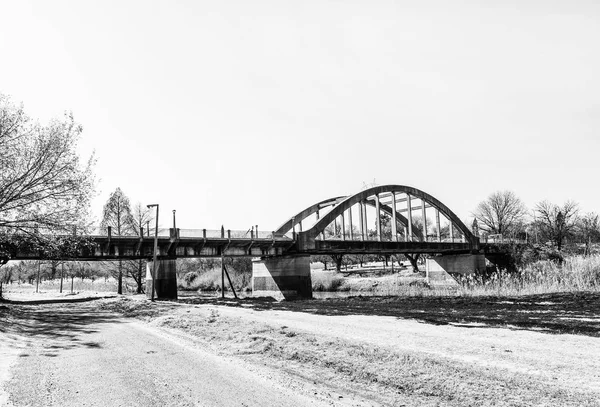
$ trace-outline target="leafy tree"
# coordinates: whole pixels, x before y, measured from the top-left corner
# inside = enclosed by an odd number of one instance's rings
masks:
[[[36,229],[43,229],[44,233],[63,233],[71,230],[74,224],[84,225],[88,215],[89,203],[93,195],[95,179],[92,172],[95,160],[93,156],[82,164],[77,151],[77,143],[83,127],[74,121],[72,114],[67,114],[61,119],[54,119],[44,126],[33,120],[25,113],[23,106],[16,105],[6,96],[0,93],[0,226],[12,233],[19,232],[33,234]]]
[[[478,223],[479,230],[480,229],[488,234],[494,234],[513,235],[519,232],[522,228],[527,213],[527,209],[521,200],[511,191],[498,191],[493,193],[478,205],[473,214]]]
[[[558,251],[562,250],[564,239],[575,234],[578,223],[578,204],[572,201],[567,201],[561,206],[545,201],[536,204],[535,211],[536,215],[535,226],[541,235],[543,239],[551,241],[557,247]]]

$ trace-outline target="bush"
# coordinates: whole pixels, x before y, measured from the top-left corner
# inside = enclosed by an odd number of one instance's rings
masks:
[[[344,283],[344,278],[336,273],[332,272],[312,272],[311,275],[312,285],[313,291],[343,291],[342,287]]]
[[[198,272],[189,272],[184,275],[184,280],[187,286],[191,285],[199,276]]]

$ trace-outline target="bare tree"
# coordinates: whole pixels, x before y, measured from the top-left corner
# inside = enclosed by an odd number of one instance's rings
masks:
[[[104,228],[111,227],[115,236],[135,235],[135,222],[133,219],[129,199],[119,187],[110,195],[108,200],[104,206],[103,215],[101,226]],[[118,265],[118,294],[122,294],[122,287],[123,273],[122,260],[119,258]]]
[[[493,193],[487,198],[479,204],[473,214],[478,223],[478,228],[489,234],[494,234],[513,235],[520,231],[527,213],[527,209],[520,199],[511,191],[498,191]]]
[[[564,239],[574,234],[576,230],[578,222],[578,204],[572,201],[565,202],[562,207],[547,201],[543,201],[536,204],[535,211],[536,215],[535,226],[539,231],[543,238],[550,240],[554,243],[559,251],[562,249]]]
[[[92,170],[95,160],[93,156],[85,163],[81,163],[77,151],[77,143],[83,128],[74,121],[72,114],[67,114],[61,119],[52,120],[48,125],[43,126],[29,118],[21,106],[15,105],[7,96],[0,94],[0,226],[9,231],[30,233],[39,228],[52,232],[70,231],[75,223],[83,224],[87,218],[90,200],[94,191],[94,178]]]
[[[145,231],[148,236],[154,230],[150,228],[154,219],[152,211],[144,205],[139,202],[134,205],[131,214],[131,228],[134,234],[142,237]],[[144,269],[144,260],[140,259],[130,261],[125,265],[125,269],[130,277],[136,282],[137,287],[136,291],[139,295],[144,292],[143,285],[145,276]]]
[[[135,223],[132,217],[131,205],[129,199],[120,188],[117,188],[109,197],[103,209],[103,216],[101,226],[105,228],[110,226],[116,236],[136,235],[135,231],[133,227]]]
[[[579,224],[579,231],[583,240],[585,243],[585,248],[584,255],[591,255],[591,250],[592,242],[600,240],[600,217],[597,213],[591,212],[581,217]]]
[[[131,227],[134,235],[140,236],[144,232],[148,235],[153,235],[154,229],[153,221],[154,221],[153,211],[150,210],[146,205],[142,205],[139,201],[133,207],[131,211],[131,215],[130,219],[131,223]]]

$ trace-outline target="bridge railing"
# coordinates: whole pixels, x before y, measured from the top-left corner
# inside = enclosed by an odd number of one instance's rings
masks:
[[[157,233],[158,237],[173,237],[177,236],[180,238],[214,238],[237,239],[247,239],[292,240],[294,237],[292,233],[285,234],[281,233],[275,233],[271,231],[261,231],[257,232],[251,229],[247,230],[205,229],[177,229],[177,231],[171,228],[159,228]],[[102,237],[139,237],[141,233],[144,238],[153,238],[156,232],[152,228],[148,231],[145,227],[135,231],[129,229],[118,235],[116,228],[96,226],[92,227],[68,230],[68,233],[79,236]],[[58,232],[54,230],[40,230],[37,232],[43,235],[54,235]],[[60,235],[67,234],[63,231],[57,233]]]
[[[81,230],[81,233],[91,236],[99,236],[104,237],[109,235],[108,227],[92,227]],[[154,229],[150,229],[149,234],[147,229],[144,228],[140,231],[135,231],[130,230],[123,232],[120,236],[126,236],[130,237],[135,236],[140,236],[140,232],[142,232],[144,237],[154,237],[155,233]],[[158,237],[166,237],[170,236],[170,228],[158,228]],[[117,232],[115,228],[111,228],[110,233],[112,237],[116,237],[120,235]]]
[[[250,229],[248,230],[210,229],[178,229],[179,237],[210,238],[241,239],[249,239],[247,240],[256,239],[292,239],[291,233],[289,237],[284,234],[273,234],[275,232],[259,231],[257,235],[256,231]]]
[[[345,237],[340,234],[323,237],[318,235],[317,240],[334,241],[379,241],[378,237],[372,234],[370,235],[365,235],[363,240],[362,235],[354,233],[351,237],[348,233]],[[437,243],[464,243],[466,242],[463,236],[455,236],[453,239],[448,237],[442,237],[441,240],[436,237],[438,236],[432,236],[428,235],[426,241],[426,242]],[[382,236],[381,241],[395,241],[402,242],[406,241],[404,236],[398,235],[397,240],[392,240],[391,236],[387,235],[388,236]],[[419,241],[415,236],[411,241],[415,242]]]

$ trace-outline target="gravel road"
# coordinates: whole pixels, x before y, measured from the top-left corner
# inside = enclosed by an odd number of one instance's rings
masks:
[[[289,405],[297,406],[342,405],[365,405],[359,400],[352,400],[313,385],[309,380],[303,382],[267,368],[245,365],[241,361],[220,357],[198,348],[192,343],[136,321],[125,320],[107,312],[91,312],[87,305],[70,304],[23,307],[20,317],[13,320],[9,331],[0,333],[0,370],[5,372],[0,381],[4,380],[4,392],[0,397],[0,405],[16,406],[266,406]]]

